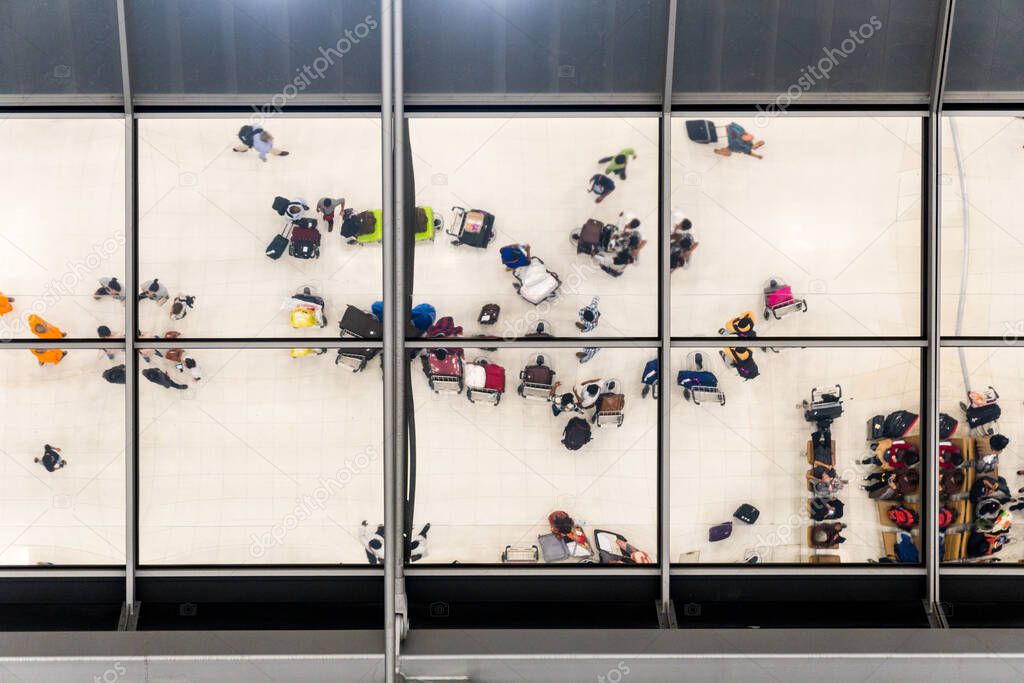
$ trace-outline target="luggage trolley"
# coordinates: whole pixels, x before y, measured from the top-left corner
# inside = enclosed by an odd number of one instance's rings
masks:
[[[446,229],[446,233],[456,238],[451,243],[456,246],[465,245],[477,248],[485,249],[493,238],[495,216],[485,211],[477,209],[468,209],[457,207],[452,207],[453,215],[453,224]]]
[[[464,387],[464,379],[463,350],[459,348],[434,348],[428,350],[421,358],[422,368],[431,389],[436,393],[461,393]]]
[[[803,400],[797,407],[804,410],[804,417],[807,422],[814,423],[820,427],[826,427],[843,414],[842,389],[838,384],[826,389],[812,388],[810,400]]]
[[[624,416],[625,394],[605,393],[599,397],[596,405],[596,409],[592,418],[592,423],[599,427],[610,425],[621,427],[624,421]]]
[[[339,324],[341,338],[373,339],[378,340],[382,338],[382,326],[379,320],[371,313],[360,309],[352,305],[348,305]],[[380,349],[370,348],[357,349],[345,348],[339,348],[334,364],[342,364],[352,369],[353,372],[360,372],[367,366],[368,362],[380,353]]]
[[[704,369],[703,352],[695,351],[687,355],[685,369],[680,371],[677,376],[677,383],[682,389],[684,398],[698,405],[707,400],[715,401],[720,405],[725,405],[726,400],[724,392],[719,388],[717,377],[711,372]]]
[[[465,366],[465,382],[467,389],[466,395],[468,400],[473,403],[482,402],[498,405],[505,390],[505,371],[503,367],[489,361],[485,358],[481,358]]]
[[[784,283],[780,278],[771,278],[764,284],[764,307],[763,316],[766,321],[773,316],[777,321],[790,313],[807,311],[806,299],[798,299],[794,297],[791,286]]]
[[[546,267],[543,260],[538,257],[532,257],[529,265],[517,268],[512,273],[516,281],[512,286],[523,299],[536,306],[546,301],[556,300],[562,283],[558,275]]]
[[[988,386],[983,392],[968,391],[967,395],[968,401],[960,403],[960,407],[964,414],[971,435],[981,436],[995,434],[998,427],[998,420],[1001,416],[1001,408],[998,403],[1000,397],[998,393],[992,386]]]
[[[521,381],[518,387],[517,391],[522,398],[549,402],[551,395],[551,391],[554,381],[555,371],[545,364],[545,357],[538,355],[534,364],[526,366],[520,373],[519,377]]]

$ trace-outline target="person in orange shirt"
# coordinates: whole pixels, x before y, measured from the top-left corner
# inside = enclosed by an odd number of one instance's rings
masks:
[[[27,318],[30,329],[37,337],[45,339],[58,339],[68,336],[63,331],[47,322],[36,314],[30,314]]]
[[[15,299],[7,296],[0,292],[0,316],[10,313],[13,309],[12,303],[16,300]]]
[[[31,353],[36,357],[41,367],[47,364],[51,364],[56,365],[67,355],[67,351],[51,348],[49,349],[30,349]]]

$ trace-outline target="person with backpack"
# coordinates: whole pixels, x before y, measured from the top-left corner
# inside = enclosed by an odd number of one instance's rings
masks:
[[[622,181],[626,180],[626,169],[629,160],[638,158],[633,148],[624,148],[615,154],[598,160],[598,164],[607,164],[604,170],[604,174],[609,175],[617,175]]]
[[[670,237],[670,267],[672,271],[689,267],[692,254],[700,244],[694,238],[692,232],[692,221],[684,217],[678,224],[674,225]]]
[[[499,253],[503,266],[509,271],[530,265],[531,261],[531,248],[529,244],[510,244],[500,248]]]
[[[165,388],[171,389],[184,390],[188,389],[187,385],[177,383],[164,371],[157,368],[148,368],[142,371],[142,375],[149,381]]]
[[[375,532],[370,534],[367,521],[363,519],[359,532],[360,539],[363,544],[367,559],[369,564],[374,565],[381,565],[384,561],[384,540],[385,528],[383,524],[377,525]]]
[[[659,380],[659,358],[654,358],[646,363],[642,372],[641,381],[643,387],[641,393],[641,398],[646,398],[649,394],[653,394],[656,399],[657,395],[656,387]]]
[[[274,138],[269,132],[258,126],[245,125],[241,127],[238,133],[238,138],[243,144],[233,147],[233,151],[243,153],[253,149],[257,152],[260,160],[266,163],[268,154],[276,156],[289,156],[289,151],[274,149]]]
[[[915,511],[903,505],[890,506],[886,513],[888,519],[899,528],[904,529],[911,529],[917,526],[919,522],[919,514]]]
[[[611,178],[606,175],[600,174],[595,174],[590,178],[588,186],[588,192],[595,194],[595,203],[600,203],[606,199],[615,189],[615,183]]]
[[[576,322],[576,326],[581,332],[585,333],[593,331],[598,326],[600,318],[599,304],[600,300],[600,296],[594,296],[590,304],[580,309],[578,313],[579,321]]]
[[[43,458],[34,458],[34,462],[42,465],[47,471],[51,473],[63,468],[68,464],[60,454],[62,450],[45,443]]]
[[[101,339],[112,339],[114,336],[109,326],[101,325],[97,329],[97,336]],[[120,349],[101,349],[99,353],[108,360],[114,360]],[[123,339],[123,333],[117,336]]]
[[[101,374],[104,380],[112,384],[126,384],[126,366],[122,364],[107,369]]]

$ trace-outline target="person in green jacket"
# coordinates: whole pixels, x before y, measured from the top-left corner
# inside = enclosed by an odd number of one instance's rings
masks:
[[[636,156],[634,148],[624,148],[612,156],[601,158],[598,163],[607,164],[604,172],[606,175],[615,174],[619,176],[621,180],[626,180],[626,169],[629,158],[635,159]]]

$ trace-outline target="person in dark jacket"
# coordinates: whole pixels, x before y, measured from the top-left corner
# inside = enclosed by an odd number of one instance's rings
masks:
[[[34,458],[34,463],[39,463],[49,472],[54,472],[65,467],[67,463],[60,455],[61,449],[45,443],[43,458]]]
[[[142,375],[151,382],[166,388],[171,388],[181,390],[187,389],[188,385],[176,383],[165,371],[155,368],[148,368],[142,371]]]

